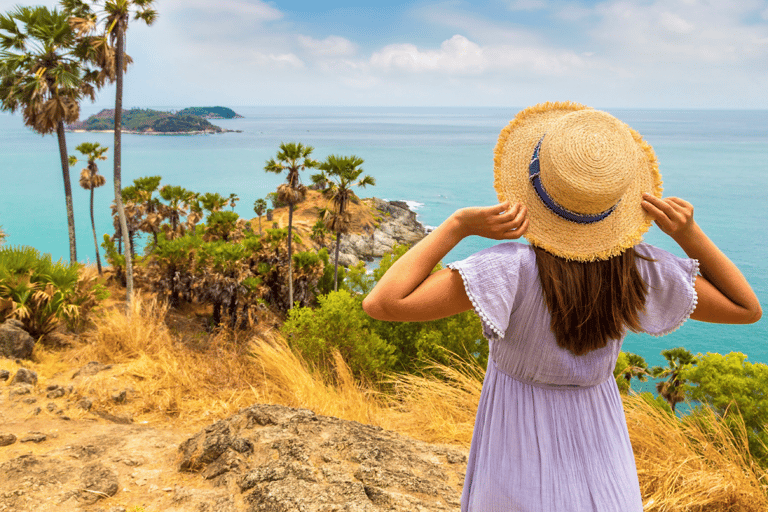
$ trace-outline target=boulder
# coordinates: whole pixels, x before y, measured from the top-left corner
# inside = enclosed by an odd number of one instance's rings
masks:
[[[19,368],[13,378],[10,384],[12,385],[21,384],[28,384],[32,386],[37,385],[38,379],[37,373],[35,371],[24,368]]]
[[[4,357],[14,359],[30,359],[36,341],[23,329],[23,324],[19,321],[15,319],[7,319],[0,327],[0,357]]]
[[[254,405],[204,429],[180,445],[180,471],[196,471],[217,486],[223,486],[244,505],[243,512],[302,510],[308,512],[336,510],[373,512],[384,511],[453,511],[458,509],[466,461],[466,450],[424,443],[376,427],[319,415],[307,410],[274,405]]]
[[[405,202],[399,201],[386,201],[375,197],[363,200],[376,211],[378,225],[371,233],[351,233],[343,235],[339,250],[339,263],[345,266],[355,265],[360,260],[369,261],[375,258],[381,257],[392,250],[395,245],[412,245],[424,238],[427,233],[425,228],[417,219],[416,213],[411,210]],[[335,248],[330,246],[329,254],[333,255]]]

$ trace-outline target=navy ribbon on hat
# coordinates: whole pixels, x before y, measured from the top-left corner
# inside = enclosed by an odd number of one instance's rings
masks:
[[[596,214],[582,214],[570,211],[559,204],[548,194],[541,182],[539,156],[540,149],[544,136],[541,137],[535,148],[529,167],[529,178],[539,197],[548,209],[563,219],[580,224],[589,224],[597,222],[604,219],[616,209],[618,202],[606,211]]]

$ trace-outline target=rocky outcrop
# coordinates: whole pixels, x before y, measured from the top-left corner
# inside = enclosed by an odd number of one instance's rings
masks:
[[[356,264],[359,260],[369,261],[390,252],[396,244],[412,245],[424,238],[427,233],[425,228],[417,219],[416,213],[411,210],[405,202],[399,201],[386,201],[375,197],[362,200],[374,211],[378,225],[368,233],[351,233],[343,235],[340,247],[339,261],[341,265],[350,266]],[[333,247],[328,251],[333,254]]]
[[[5,357],[13,359],[30,359],[35,345],[35,341],[23,328],[22,322],[16,319],[9,319],[0,325],[0,357]]]
[[[306,512],[341,510],[352,512],[401,511],[457,511],[466,463],[466,451],[458,448],[430,445],[376,427],[314,414],[310,411],[275,405],[254,405],[225,420],[214,423],[180,445],[180,471],[195,471],[218,487],[227,488],[240,506],[231,505],[227,510],[250,512],[266,511],[283,512],[300,510]]]

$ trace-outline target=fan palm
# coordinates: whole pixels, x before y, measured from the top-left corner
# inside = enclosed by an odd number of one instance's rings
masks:
[[[109,148],[103,147],[98,143],[83,142],[75,148],[87,158],[87,167],[81,170],[79,183],[82,188],[90,191],[90,215],[96,253],[96,259],[98,271],[101,276],[102,272],[102,267],[98,243],[95,226],[94,213],[94,189],[105,185],[106,181],[105,177],[100,174],[95,160],[107,160],[104,154]],[[70,164],[74,165],[77,161],[76,157],[70,155]]]
[[[280,185],[277,190],[277,196],[278,200],[287,204],[289,209],[288,239],[289,283],[289,310],[293,305],[292,226],[294,206],[306,197],[306,187],[301,184],[299,171],[317,167],[318,162],[309,157],[314,149],[312,146],[305,146],[301,143],[292,143],[281,143],[276,157],[266,161],[264,171],[279,174],[287,170],[286,183]]]
[[[334,290],[338,290],[338,260],[342,234],[347,233],[351,224],[351,216],[347,210],[347,206],[353,194],[352,187],[356,186],[363,187],[375,185],[375,179],[369,175],[359,177],[364,171],[360,166],[364,163],[363,159],[356,156],[344,156],[330,155],[319,167],[325,174],[328,184],[323,194],[332,201],[333,208],[325,210],[324,219],[327,228],[336,233],[336,242],[334,262]]]
[[[181,221],[181,217],[187,216],[187,229],[193,226],[203,217],[200,213],[188,211],[197,199],[197,195],[195,193],[178,186],[165,185],[159,190],[160,197],[169,203],[163,207],[164,217],[170,220],[170,227],[166,232],[166,237],[172,239],[183,235],[186,230]]]
[[[665,367],[657,366],[652,369],[651,374],[655,377],[668,379],[657,383],[656,387],[659,394],[670,404],[673,414],[677,404],[685,400],[685,381],[681,374],[682,370],[687,366],[695,363],[696,359],[694,355],[689,351],[681,347],[670,349],[660,352],[669,364]]]
[[[125,247],[124,255],[131,253],[128,225],[122,200],[121,169],[121,154],[123,79],[126,64],[125,43],[125,35],[128,29],[131,13],[135,20],[140,20],[151,26],[157,18],[157,12],[152,8],[155,0],[93,0],[93,6],[101,8],[98,15],[84,0],[63,0],[66,11],[72,15],[72,23],[83,33],[97,29],[100,20],[104,29],[104,36],[98,40],[113,47],[113,50],[105,46],[103,51],[95,52],[101,60],[95,59],[92,51],[91,57],[102,66],[102,77],[105,73],[111,80],[113,76],[116,86],[116,95],[114,117],[114,181],[115,203]],[[130,304],[133,290],[133,275],[131,258],[126,257],[126,291],[127,303]],[[114,62],[110,60],[109,55],[114,55]]]
[[[18,7],[4,15],[0,15],[0,109],[14,112],[20,109],[26,125],[43,135],[55,132],[57,136],[64,183],[71,262],[77,261],[74,215],[65,132],[65,124],[77,121],[79,117],[79,102],[87,96],[94,100],[96,83],[95,73],[83,66],[76,54],[76,37],[68,22],[68,15],[45,7]]]
[[[259,225],[259,233],[262,234],[261,218],[266,211],[267,207],[267,203],[265,199],[261,198],[254,201],[254,211],[258,217]]]

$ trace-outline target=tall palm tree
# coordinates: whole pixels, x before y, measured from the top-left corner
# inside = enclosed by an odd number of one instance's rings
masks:
[[[656,388],[659,393],[670,405],[674,414],[677,404],[684,401],[686,396],[685,391],[685,381],[682,377],[681,372],[687,366],[696,363],[696,357],[689,351],[681,347],[670,349],[660,352],[669,364],[665,367],[657,366],[651,369],[651,374],[657,378],[666,378],[666,380],[657,383]]]
[[[318,162],[309,157],[314,149],[312,146],[305,146],[301,143],[281,143],[276,157],[266,161],[264,171],[279,174],[287,170],[286,183],[278,185],[277,194],[278,200],[287,204],[289,209],[288,241],[289,285],[289,310],[293,305],[292,245],[292,223],[294,206],[306,197],[306,187],[300,183],[300,171],[318,166]]]
[[[121,170],[121,154],[123,79],[126,64],[125,43],[125,36],[128,29],[131,14],[135,20],[140,20],[151,26],[157,18],[157,12],[153,8],[154,0],[93,0],[92,5],[100,9],[98,15],[84,0],[63,0],[66,11],[72,15],[72,23],[83,33],[97,27],[100,20],[104,29],[105,40],[114,48],[114,52],[106,51],[100,53],[103,65],[110,65],[109,77],[114,76],[116,87],[116,95],[114,117],[114,181],[115,203],[123,238],[126,267],[126,298],[129,305],[132,299],[133,287],[133,274],[131,258],[127,256],[132,252],[128,231],[128,226],[122,199]],[[115,60],[111,64],[108,57],[112,52]]]
[[[21,109],[25,124],[40,134],[57,134],[65,194],[71,263],[77,260],[74,216],[65,131],[65,124],[78,121],[80,111],[79,102],[86,97],[95,98],[96,73],[85,67],[76,55],[76,36],[68,22],[68,15],[45,7],[17,7],[12,11],[0,16],[0,109],[14,112]]]
[[[102,266],[100,256],[98,241],[96,233],[94,215],[94,192],[95,188],[100,187],[106,184],[106,180],[104,176],[100,175],[97,167],[96,160],[107,160],[104,154],[109,148],[103,147],[98,143],[83,142],[75,148],[87,158],[87,167],[81,170],[79,183],[82,188],[90,191],[90,215],[95,246],[97,267],[100,275],[102,274]],[[77,161],[76,157],[70,155],[70,162],[73,166]]]
[[[254,201],[254,211],[258,217],[259,225],[259,233],[262,234],[261,218],[266,211],[267,207],[267,203],[265,199],[261,198]]]
[[[363,159],[356,156],[344,156],[330,155],[319,167],[325,175],[328,182],[324,195],[330,199],[333,205],[333,209],[326,209],[324,217],[325,223],[328,229],[336,233],[336,242],[334,262],[334,290],[338,290],[338,260],[342,234],[347,233],[351,224],[351,216],[347,210],[347,206],[353,194],[352,187],[356,186],[363,187],[375,185],[375,179],[369,175],[359,178],[364,171],[360,166],[364,163]]]

